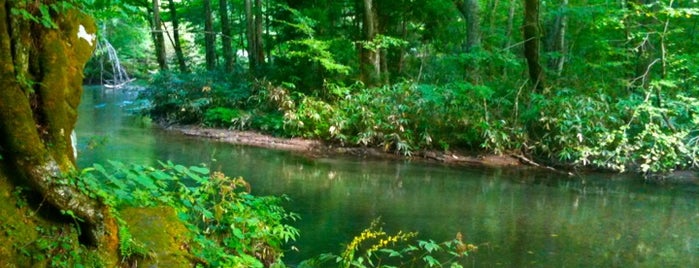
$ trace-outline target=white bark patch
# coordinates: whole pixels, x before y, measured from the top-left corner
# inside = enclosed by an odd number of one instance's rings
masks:
[[[93,46],[93,40],[97,39],[96,38],[96,35],[87,33],[87,32],[84,26],[83,25],[79,25],[79,29],[77,33],[77,37],[85,40],[90,44],[88,45]]]
[[[74,159],[77,159],[78,154],[77,145],[77,136],[75,131],[74,129],[71,133],[70,137],[71,141],[71,144],[73,152]]]

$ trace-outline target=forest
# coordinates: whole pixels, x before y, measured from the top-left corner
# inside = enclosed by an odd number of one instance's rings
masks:
[[[595,253],[599,266],[668,266],[689,260],[695,263],[696,179],[669,190],[662,185],[664,176],[680,170],[695,175],[699,164],[699,47],[699,5],[693,1],[657,0],[521,0],[216,0],[120,0],[22,1],[0,0],[0,243],[0,264],[39,267],[135,267],[152,264],[173,267],[285,267],[285,256],[301,251],[292,244],[303,237],[295,225],[302,217],[285,207],[291,194],[313,191],[350,198],[352,204],[319,211],[321,215],[375,218],[356,233],[309,233],[347,240],[340,245],[288,263],[292,267],[476,267],[476,255],[483,254],[480,265],[526,266],[535,249],[546,259],[560,252],[562,266],[583,251]],[[306,138],[339,147],[374,148],[409,160],[428,151],[477,155],[511,155],[535,165],[579,174],[561,179],[504,169],[486,171],[378,162],[359,178],[359,191],[381,190],[365,199],[354,199],[350,177],[359,168],[308,172],[302,190],[258,196],[248,179],[225,173],[214,151],[189,167],[166,158],[152,159],[153,165],[108,160],[78,169],[79,156],[109,142],[95,138],[78,140],[79,117],[88,117],[95,126],[105,119],[94,115],[109,104],[84,97],[83,85],[96,85],[113,93],[130,88],[139,91],[134,118],[162,127],[195,126],[232,130],[248,130],[282,138]],[[314,160],[280,160],[265,167],[271,153],[228,165],[253,166],[255,174],[278,169],[272,188],[293,185],[293,176],[324,165]],[[444,243],[395,226],[384,225],[379,211],[405,213],[404,223],[432,220],[455,223]],[[629,173],[644,184],[622,187],[588,179],[584,172]],[[441,214],[417,215],[415,207],[379,209],[395,200]],[[417,189],[435,190],[429,199],[418,199]],[[448,207],[466,215],[455,219],[440,210]],[[364,224],[339,220],[332,228]],[[324,209],[325,203],[313,195],[310,202]],[[623,215],[625,220],[603,221],[611,215]],[[80,113],[83,101],[94,114]],[[391,181],[366,179],[374,173]],[[336,160],[320,159],[332,167]],[[410,181],[416,172],[426,176]],[[661,238],[665,245],[649,244]]]
[[[199,124],[215,127],[258,130],[278,136],[311,138],[347,146],[367,146],[407,155],[427,149],[468,151],[477,153],[517,154],[542,163],[568,169],[587,168],[656,175],[679,169],[696,168],[699,157],[699,103],[697,96],[697,8],[695,3],[684,1],[516,1],[512,0],[306,1],[249,0],[243,1],[96,1],[92,7],[99,21],[100,45],[113,47],[125,71],[149,87],[145,97],[152,102],[148,114],[166,124]],[[101,49],[86,67],[87,82],[102,83],[115,77],[111,68],[106,68],[110,54]]]

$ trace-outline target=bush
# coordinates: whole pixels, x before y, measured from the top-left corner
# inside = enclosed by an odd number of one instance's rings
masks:
[[[189,124],[200,123],[204,121],[207,110],[213,107],[244,107],[248,100],[251,91],[247,84],[236,82],[235,76],[224,76],[214,73],[176,74],[168,72],[162,72],[153,76],[146,90],[141,93],[140,97],[150,100],[152,105],[148,110],[149,115],[157,119],[170,123],[176,123]],[[215,121],[210,123],[220,123]]]
[[[239,118],[245,113],[240,110],[222,107],[214,107],[206,111],[204,115],[203,124],[208,126],[215,127],[229,127],[233,126],[234,120]]]
[[[117,162],[110,162],[108,168],[97,164],[84,170],[75,182],[78,188],[83,190],[92,197],[101,199],[113,208],[126,207],[148,207],[164,205],[173,207],[192,234],[190,252],[211,267],[259,267],[281,262],[283,244],[298,237],[298,231],[283,222],[298,218],[295,214],[286,212],[280,205],[283,198],[271,197],[258,197],[250,194],[250,185],[241,178],[230,178],[219,172],[210,172],[207,168],[198,166],[186,167],[168,162],[156,167],[136,165],[127,165]],[[120,237],[128,237],[128,230],[120,227]],[[129,244],[122,244],[122,249],[129,249]]]

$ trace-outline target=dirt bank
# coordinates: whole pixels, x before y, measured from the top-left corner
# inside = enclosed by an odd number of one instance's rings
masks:
[[[531,165],[521,158],[509,155],[497,155],[477,156],[454,152],[448,152],[432,150],[416,152],[409,156],[384,151],[376,148],[360,147],[341,147],[316,140],[297,138],[278,138],[256,132],[209,128],[193,126],[171,126],[166,129],[179,132],[189,136],[208,138],[233,144],[237,144],[298,152],[313,157],[335,155],[353,155],[364,158],[397,159],[408,159],[431,162],[437,162],[456,165],[485,166],[492,167],[505,167],[526,166]]]
[[[462,152],[430,150],[415,152],[409,156],[384,151],[376,148],[339,146],[319,141],[299,138],[279,138],[257,132],[209,128],[194,126],[171,126],[166,129],[179,132],[185,135],[213,139],[229,143],[298,152],[310,157],[316,157],[338,155],[352,155],[363,158],[388,159],[409,159],[417,161],[442,163],[451,165],[493,167],[506,167],[535,168],[572,176],[572,172],[557,169],[539,164],[521,155],[514,154],[504,155],[478,155]],[[692,170],[685,170],[648,177],[647,179],[658,182],[699,184],[699,172]],[[584,169],[577,172],[585,172]]]

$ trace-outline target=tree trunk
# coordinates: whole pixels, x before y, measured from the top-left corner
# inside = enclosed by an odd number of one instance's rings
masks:
[[[566,33],[567,23],[566,9],[568,4],[568,0],[562,0],[557,14],[554,19],[548,38],[547,45],[547,52],[552,55],[548,60],[548,69],[555,71],[556,75],[561,75],[565,61],[566,49],[565,37]]]
[[[481,42],[480,33],[480,26],[479,11],[478,0],[459,0],[454,2],[456,3],[458,9],[464,18],[466,22],[467,30],[466,42],[464,50],[468,53],[468,52],[472,52],[474,48],[479,47]]]
[[[523,29],[524,43],[524,53],[528,66],[530,82],[531,82],[535,91],[539,91],[544,88],[544,77],[543,70],[540,63],[540,41],[539,18],[539,0],[525,0],[524,21]]]
[[[262,67],[265,63],[265,53],[263,41],[263,24],[264,18],[262,10],[262,4],[261,0],[256,0],[255,3],[254,15],[255,19],[255,42],[256,48],[255,50],[257,54],[256,56],[258,67]]]
[[[252,0],[245,0],[245,9],[247,44],[249,67],[250,73],[254,75],[258,66],[257,61],[257,54],[256,50],[257,48],[255,34],[256,32],[255,27],[255,23],[253,13]]]
[[[176,55],[180,72],[185,73],[189,71],[187,67],[186,62],[183,51],[181,46],[181,42],[179,34],[179,22],[177,14],[176,4],[175,4],[174,0],[168,0],[173,30],[173,36],[174,48]]]
[[[375,86],[381,83],[381,58],[379,49],[363,47],[360,48],[360,56],[361,80],[368,86]],[[370,43],[374,41],[378,31],[378,18],[376,9],[372,0],[363,0],[363,14],[364,20],[363,27],[364,41]]]
[[[487,18],[483,21],[488,21],[488,27],[486,35],[491,36],[494,34],[497,15],[499,8],[500,3],[499,0],[492,0],[488,6],[487,9],[488,13],[487,14]]]
[[[273,36],[271,34],[271,24],[272,20],[271,7],[271,0],[266,0],[265,4],[267,12],[265,14],[265,33],[263,41],[266,53],[267,59],[266,64],[273,65],[272,50],[274,46],[273,40]]]
[[[511,49],[512,35],[513,30],[514,26],[514,18],[516,7],[517,0],[510,0],[507,23],[506,35],[505,39],[506,39],[504,47],[508,52]]]
[[[206,69],[210,71],[214,70],[216,66],[215,45],[215,33],[213,27],[213,20],[212,13],[211,0],[204,0],[205,24],[205,53]]]
[[[219,9],[221,24],[222,33],[221,35],[222,49],[224,61],[224,69],[227,74],[233,71],[235,60],[232,46],[231,31],[232,33],[231,26],[228,14],[228,0],[219,0]]]
[[[153,23],[153,27],[155,46],[156,57],[160,70],[167,70],[168,68],[166,60],[165,44],[164,40],[163,31],[161,26],[160,9],[160,5],[159,0],[153,0]]]
[[[61,210],[70,211],[82,220],[89,242],[113,254],[111,262],[116,265],[118,244],[116,222],[110,215],[108,207],[82,193],[64,176],[75,169],[71,134],[77,120],[77,109],[82,93],[82,71],[96,44],[95,36],[96,28],[92,19],[75,10],[65,10],[55,14],[51,18],[58,27],[50,28],[10,14],[11,9],[31,11],[33,4],[22,1],[10,1],[0,0],[0,147],[1,161],[15,171],[21,181],[25,182],[40,193],[48,203]]]

